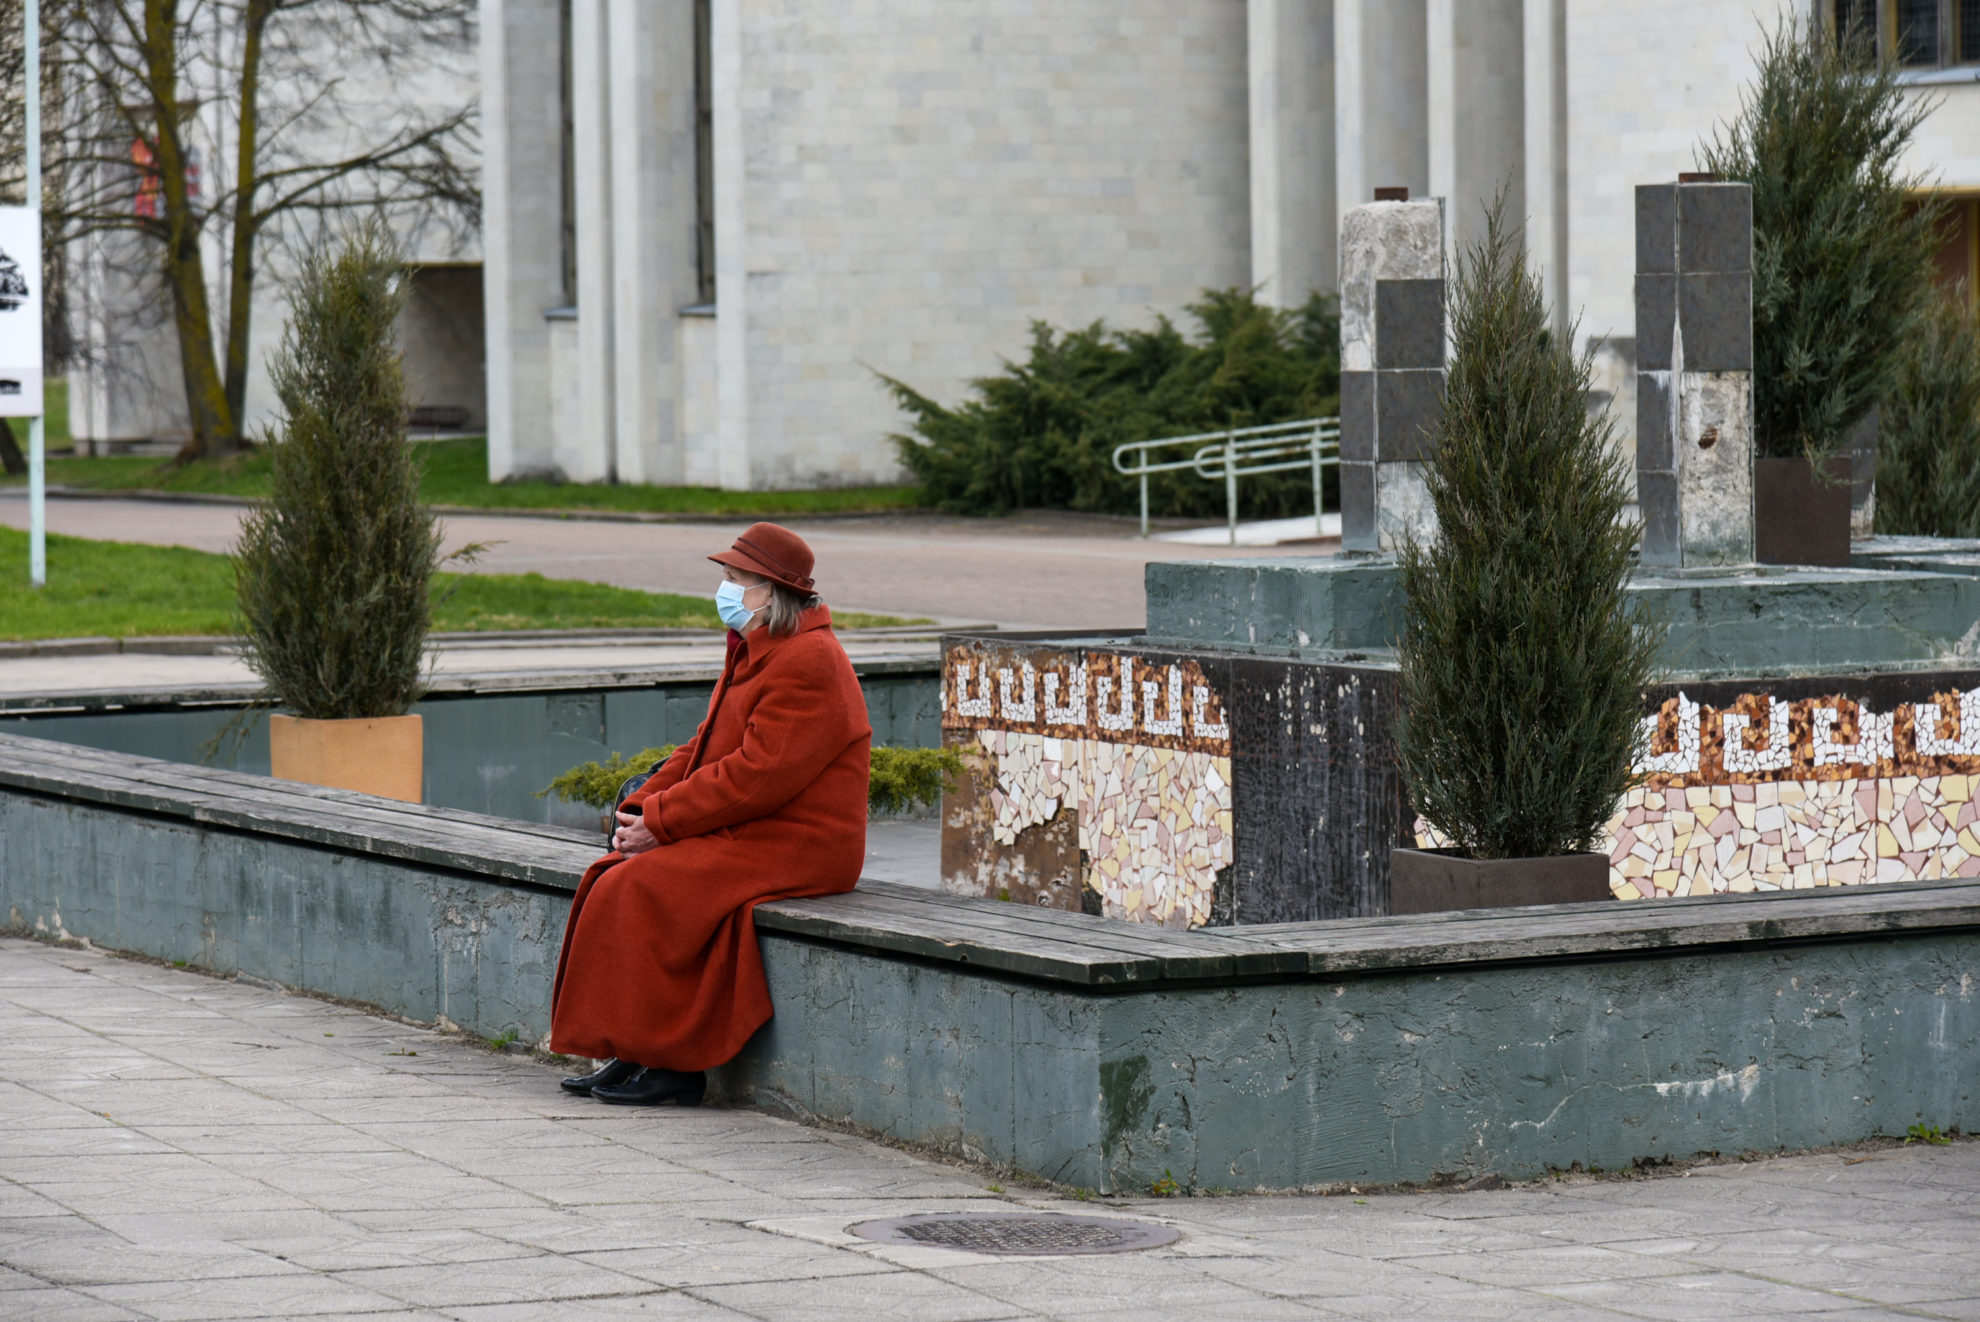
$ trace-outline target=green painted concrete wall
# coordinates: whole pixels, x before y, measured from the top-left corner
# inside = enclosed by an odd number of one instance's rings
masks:
[[[1662,662],[1675,676],[1726,677],[1923,667],[1971,662],[1976,649],[1973,632],[1980,619],[1980,577],[1973,572],[1931,572],[1921,564],[1884,570],[1767,567],[1683,574],[1640,574],[1630,585],[1633,603],[1670,624]],[[1378,657],[1392,649],[1403,607],[1393,559],[1289,557],[1147,565],[1148,639],[1165,644],[1289,655]],[[1958,559],[1941,557],[1929,570],[1948,570]]]
[[[486,1037],[511,1032],[532,1043],[548,1033],[549,996],[569,904],[568,893],[477,878],[397,860],[310,846],[305,842],[205,828],[84,804],[0,790],[0,926],[27,934],[76,937],[223,975],[243,973],[324,994],[363,1002],[418,1021],[445,1020]]]
[[[722,1092],[1102,1191],[1138,1191],[1169,1171],[1182,1183],[1217,1190],[1529,1174],[1576,1162],[1607,1167],[1709,1151],[1768,1151],[1902,1132],[1913,1123],[1980,1129],[1980,931],[1957,927],[1920,935],[1859,935],[1827,941],[1329,975],[1231,985],[1091,992],[1057,982],[1018,980],[766,930],[761,943],[777,1016],[718,1080]],[[0,916],[9,930],[73,936],[222,974],[244,973],[489,1035],[542,1041],[568,896],[566,891],[22,790],[0,789]]]
[[[580,763],[690,739],[706,711],[713,686],[693,684],[548,693],[435,695],[414,707],[425,721],[425,803],[523,820],[595,827],[597,811],[535,796],[555,776]],[[201,706],[114,711],[0,716],[0,730],[141,756],[197,763],[202,746],[234,716],[235,707]],[[867,676],[861,680],[877,744],[911,747],[939,747],[939,674]],[[215,764],[261,776],[270,770],[266,722],[258,722],[236,757]]]
[[[1180,1184],[1210,1190],[1536,1175],[1577,1162],[1616,1170],[1641,1160],[1852,1142],[1919,1123],[1973,1130],[1980,1112],[1980,934],[1964,933],[1649,958],[1560,963],[1098,996],[949,971],[766,935],[764,945],[778,1015],[730,1071],[729,1088],[794,1112],[925,1142],[1103,1192],[1137,1192],[1171,1171]]]

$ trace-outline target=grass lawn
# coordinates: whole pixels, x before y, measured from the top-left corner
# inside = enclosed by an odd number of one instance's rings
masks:
[[[44,446],[50,452],[69,449],[71,445],[68,384],[65,378],[53,377],[44,380]],[[6,419],[23,454],[26,454],[28,439],[28,420],[24,418]],[[21,481],[26,479],[5,479]]]
[[[877,511],[916,508],[920,499],[918,487],[894,486],[782,492],[736,492],[700,487],[615,486],[533,481],[493,484],[486,479],[486,438],[473,437],[416,443],[426,466],[421,494],[432,504],[488,508],[654,512],[719,515]],[[158,458],[141,456],[51,457],[46,468],[49,484],[103,490],[149,490],[256,497],[267,491],[268,456],[259,452],[180,468]]]
[[[228,558],[208,552],[55,536],[48,537],[49,584],[39,592],[27,588],[27,534],[0,527],[0,639],[15,640],[89,636],[224,635],[232,632],[233,583]],[[442,590],[455,589],[435,611],[434,628],[444,631],[587,628],[720,627],[710,599],[525,575],[442,575]],[[849,612],[834,615],[835,627],[855,629],[913,622],[892,617]]]

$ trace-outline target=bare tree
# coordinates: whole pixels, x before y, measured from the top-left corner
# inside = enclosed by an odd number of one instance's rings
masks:
[[[22,0],[0,0],[0,204],[19,205],[26,201],[26,126],[24,8]],[[67,351],[66,319],[62,293],[64,285],[59,254],[45,252],[41,291],[44,322],[44,351],[47,359],[59,363]],[[8,420],[0,417],[0,470],[15,476],[26,472],[27,462]],[[43,87],[43,140],[49,136],[51,110],[58,97],[51,88]]]
[[[337,212],[383,212],[403,234],[436,224],[458,236],[479,226],[477,99],[459,94],[458,70],[475,49],[475,0],[46,0],[55,36],[47,56],[62,97],[48,221],[51,249],[121,232],[140,236],[176,328],[191,438],[179,454],[184,462],[242,449],[255,286],[275,242],[312,239]]]

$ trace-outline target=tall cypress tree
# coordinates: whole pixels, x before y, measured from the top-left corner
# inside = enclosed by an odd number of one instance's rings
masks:
[[[1875,496],[1875,526],[1878,533],[1970,538],[1980,536],[1980,325],[1961,290],[1955,298],[1937,298],[1922,330],[1906,344],[1894,388],[1883,404]]]
[[[1400,645],[1399,755],[1412,804],[1439,833],[1473,858],[1539,857],[1586,850],[1629,786],[1640,706],[1662,636],[1661,627],[1641,619],[1624,596],[1640,528],[1623,516],[1630,497],[1626,461],[1612,445],[1607,417],[1591,417],[1586,404],[1592,361],[1552,337],[1538,279],[1528,271],[1520,238],[1505,223],[1503,194],[1489,212],[1484,238],[1460,257],[1453,301],[1453,353],[1428,485],[1440,528],[1433,542],[1405,545],[1400,568],[1405,607]]]
[[[1879,63],[1865,33],[1852,30],[1839,42],[1815,24],[1786,15],[1759,52],[1755,84],[1743,94],[1741,113],[1699,151],[1702,168],[1752,187],[1754,247],[1753,329],[1756,443],[1762,455],[1823,460],[1840,452],[1852,427],[1893,387],[1899,351],[1928,313],[1920,294],[1927,286],[1943,211],[1917,198],[1924,181],[1901,171],[1902,156],[1935,102],[1907,94],[1890,63]]]
[[[440,559],[440,528],[419,497],[420,469],[406,440],[407,404],[395,326],[408,290],[402,258],[381,223],[357,227],[340,252],[319,248],[307,258],[293,292],[293,314],[271,372],[282,416],[271,446],[271,492],[245,519],[235,561],[238,606],[248,662],[281,703],[299,716],[322,719],[393,716],[406,712],[420,694],[431,609],[428,589]]]

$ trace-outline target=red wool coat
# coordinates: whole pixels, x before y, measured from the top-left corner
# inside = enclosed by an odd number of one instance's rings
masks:
[[[551,1048],[559,1053],[695,1071],[730,1061],[772,1012],[753,924],[752,909],[762,900],[842,893],[853,889],[864,862],[871,730],[860,685],[822,606],[805,613],[799,632],[780,638],[756,629],[734,646],[697,735],[674,754],[626,804],[639,810],[660,846],[629,858],[611,852],[588,869],[573,900],[553,995]]]

